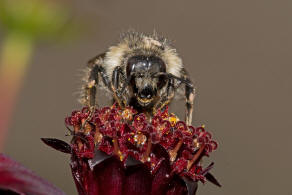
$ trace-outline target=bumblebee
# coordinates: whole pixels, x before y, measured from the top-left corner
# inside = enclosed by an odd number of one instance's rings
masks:
[[[179,91],[183,91],[186,103],[186,124],[191,125],[192,120],[193,104],[195,96],[195,91],[192,83],[184,67],[181,59],[178,55],[176,51],[166,39],[158,36],[157,34],[150,35],[146,35],[142,33],[134,32],[127,32],[122,35],[119,43],[110,47],[106,52],[95,57],[88,62],[88,69],[85,80],[86,81],[83,87],[83,92],[82,103],[94,109],[97,104],[96,97],[96,92],[98,87],[104,87],[111,93],[113,100],[122,108],[126,106],[131,106],[140,113],[144,113],[151,118],[157,110],[162,109],[171,102],[174,97]]]

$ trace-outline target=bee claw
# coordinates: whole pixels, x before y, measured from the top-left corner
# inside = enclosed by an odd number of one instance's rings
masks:
[[[95,106],[90,106],[89,111],[90,112],[88,116],[84,121],[82,124],[81,129],[81,130],[85,130],[85,125],[90,122],[90,121],[92,118],[94,112],[96,108]]]

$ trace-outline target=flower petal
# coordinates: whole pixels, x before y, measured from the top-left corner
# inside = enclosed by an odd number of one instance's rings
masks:
[[[188,194],[188,192],[186,184],[179,176],[175,175],[173,179],[170,184],[170,186],[166,194],[167,195],[184,195]]]
[[[214,176],[209,172],[205,175],[207,180],[219,187],[223,187],[222,186]]]
[[[97,182],[98,186],[98,194],[105,195],[105,194],[110,195],[118,195],[122,193],[123,182],[125,178],[124,168],[123,167],[122,162],[115,158],[116,157],[112,157],[110,158],[105,160],[99,164],[94,167],[93,171],[94,177],[94,181],[91,182]]]
[[[78,159],[78,157],[77,156],[73,154],[71,158],[71,162],[70,164],[73,177],[78,191],[79,195],[98,195],[98,183],[94,178],[93,172],[88,164],[85,159]]]
[[[41,138],[42,141],[47,145],[55,149],[64,153],[72,154],[71,153],[72,150],[70,145],[63,141],[58,139],[52,138]]]
[[[65,195],[65,193],[60,190],[49,183],[43,179],[36,175],[31,171],[26,168],[19,163],[16,162],[6,156],[2,154],[0,154],[0,188],[4,190],[8,190],[22,194],[45,195]]]
[[[165,193],[167,190],[169,184],[170,178],[171,180],[169,173],[170,175],[171,168],[169,164],[169,161],[163,160],[158,170],[154,176],[152,184],[152,190],[151,194],[154,195],[158,195],[165,194]]]
[[[188,193],[190,195],[195,195],[197,190],[198,186],[197,182],[191,180],[185,177],[183,179],[185,182],[187,187]]]
[[[123,188],[123,195],[149,195],[151,191],[152,177],[149,170],[145,165],[141,164],[139,165],[131,166],[127,168],[126,173],[126,177],[124,181]]]

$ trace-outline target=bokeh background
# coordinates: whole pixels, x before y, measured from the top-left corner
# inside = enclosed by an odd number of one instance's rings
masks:
[[[117,42],[120,33],[130,28],[143,32],[150,33],[154,30],[172,40],[197,87],[197,96],[195,106],[194,125],[205,124],[208,129],[220,143],[219,149],[209,158],[216,163],[212,171],[224,186],[220,189],[209,183],[199,186],[199,195],[209,194],[224,195],[228,194],[253,195],[292,194],[291,183],[291,173],[292,103],[292,70],[291,66],[292,36],[292,0],[197,0],[193,1],[153,0],[81,0],[62,0],[57,1],[47,0],[8,0],[0,0],[0,6],[0,113],[0,140],[1,150],[62,189],[68,194],[73,195],[77,194],[71,175],[69,165],[69,156],[50,149],[40,141],[40,137],[54,137],[69,141],[70,137],[65,137],[64,118],[73,110],[81,107],[77,100],[82,73],[87,61],[94,56],[105,51],[107,47]],[[183,102],[172,104],[172,110],[183,116]],[[101,95],[99,100],[106,103],[106,98]]]

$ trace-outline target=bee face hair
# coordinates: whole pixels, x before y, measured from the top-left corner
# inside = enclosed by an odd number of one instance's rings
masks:
[[[140,33],[134,32],[129,32],[122,35],[120,43],[115,46],[110,47],[106,54],[104,64],[107,69],[107,75],[111,78],[113,70],[118,66],[122,66],[122,67],[126,68],[126,64],[129,58],[133,56],[156,56],[162,59],[166,66],[166,72],[170,73],[180,78],[180,72],[183,66],[181,58],[178,55],[175,49],[171,47],[167,40],[163,38],[160,38],[156,35],[145,35]]]

